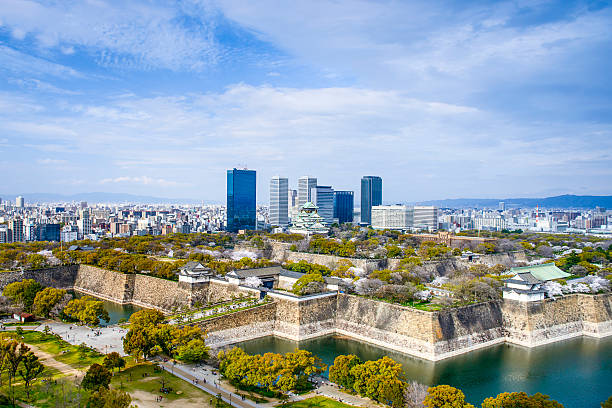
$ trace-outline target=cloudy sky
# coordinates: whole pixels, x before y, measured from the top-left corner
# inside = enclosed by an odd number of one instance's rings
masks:
[[[100,191],[223,201],[226,169],[243,166],[258,170],[258,201],[267,202],[269,178],[276,174],[287,176],[294,188],[300,175],[309,174],[338,189],[358,189],[361,175],[382,175],[386,202],[466,197],[532,197],[562,194],[612,194],[612,3],[608,1],[390,1],[306,0],[208,1],[186,0],[170,5],[170,1],[50,0],[1,0],[0,9],[0,193],[50,192],[67,194]]]

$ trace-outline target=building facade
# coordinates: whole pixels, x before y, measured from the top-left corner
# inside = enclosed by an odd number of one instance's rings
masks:
[[[390,205],[386,206],[373,206],[371,212],[372,219],[371,224],[372,228],[379,229],[386,229],[405,230],[411,228],[412,224],[412,210],[406,206],[402,205]]]
[[[354,205],[354,191],[334,191],[334,212],[333,217],[338,220],[338,223],[352,223],[354,218],[353,219]]]
[[[382,205],[382,178],[377,176],[364,176],[361,180],[361,221],[363,224],[370,225],[372,221],[371,216],[371,211],[373,206],[378,206]]]
[[[270,181],[270,206],[269,219],[272,226],[286,227],[289,222],[289,197],[288,180],[289,179],[277,176],[273,176]]]
[[[317,186],[311,189],[311,193],[312,201],[318,208],[318,213],[321,217],[323,219],[323,223],[329,226],[334,222],[334,218],[333,214],[334,210],[334,189],[330,186],[321,186],[317,185]]]
[[[317,178],[309,176],[303,176],[298,179],[298,208],[302,208],[306,203],[312,201],[312,195],[311,197],[312,188],[316,187],[317,183]]]
[[[432,232],[437,231],[438,227],[438,208],[433,206],[414,206],[413,224],[413,228],[419,230],[426,230]]]
[[[226,226],[227,231],[236,232],[239,230],[256,230],[256,170],[237,169],[227,170],[227,200],[226,215],[227,219]]]

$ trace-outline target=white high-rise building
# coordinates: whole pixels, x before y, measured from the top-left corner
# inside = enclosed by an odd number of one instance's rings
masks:
[[[269,215],[270,219],[270,225],[275,226],[284,227],[288,225],[289,221],[288,205],[289,198],[288,179],[280,176],[273,176],[270,181],[270,211]]]
[[[322,217],[324,224],[331,225],[334,221],[333,217],[334,197],[334,189],[330,186],[319,186],[317,185],[311,189],[311,200],[318,208],[318,214]]]
[[[303,176],[298,179],[298,207],[300,208],[307,202],[312,202],[312,198],[311,193],[312,189],[317,186],[317,178],[309,176]]]
[[[372,206],[371,213],[371,226],[375,229],[387,229],[404,230],[409,229],[412,225],[412,209],[402,205],[382,205],[380,206]]]
[[[25,202],[24,197],[20,196],[19,196],[17,197],[16,198],[16,207],[19,208],[24,208],[25,206]]]
[[[77,222],[78,230],[79,228],[79,233],[81,237],[92,233],[92,225],[90,215],[90,211],[87,209],[82,209],[80,212],[80,218]]]
[[[438,208],[434,206],[414,206],[413,225],[415,229],[423,230],[427,230],[431,232],[437,231],[438,227]]]

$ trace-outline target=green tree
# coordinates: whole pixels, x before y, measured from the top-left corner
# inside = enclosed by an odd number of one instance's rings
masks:
[[[601,408],[612,408],[612,396],[610,396],[607,400],[601,403]]]
[[[335,358],[334,363],[329,369],[329,377],[331,381],[349,390],[354,390],[355,377],[351,373],[351,369],[356,366],[362,364],[362,361],[355,355],[340,355]]]
[[[204,361],[209,358],[209,348],[205,344],[204,340],[200,339],[193,339],[186,344],[178,347],[177,350],[177,358],[182,361],[188,363],[199,363]]]
[[[126,392],[110,388],[100,387],[98,390],[91,394],[87,404],[87,408],[129,408],[132,401],[130,395]]]
[[[318,282],[325,285],[325,281],[321,274],[315,273],[307,273],[298,279],[294,284],[292,288],[293,292],[299,295],[303,295],[308,284],[312,282]]]
[[[12,340],[7,342],[2,343],[2,347],[4,356],[4,361],[6,362],[6,366],[9,389],[9,397],[13,405],[15,404],[15,397],[13,380],[15,379],[19,367],[26,355],[31,350],[23,343],[19,344],[16,340]]]
[[[61,301],[66,294],[65,290],[47,287],[36,294],[33,303],[33,309],[35,314],[48,318],[52,309]]]
[[[530,396],[524,392],[517,392],[507,393],[508,392],[499,394],[495,397],[491,397],[484,400],[482,404],[482,408],[563,408],[563,405],[556,401],[550,400],[549,396],[539,393]]]
[[[39,283],[32,279],[24,279],[24,280],[6,285],[2,293],[14,303],[22,304],[26,310],[30,311],[37,293],[42,290],[43,287]]]
[[[361,395],[382,403],[387,403],[395,407],[402,406],[404,401],[404,392],[406,384],[403,380],[403,376],[401,364],[397,363],[390,358],[386,356],[378,360],[372,361],[368,361],[363,364],[354,366],[350,371],[350,374],[355,377],[354,390]]]
[[[125,367],[126,363],[125,360],[119,353],[115,352],[111,352],[104,357],[103,364],[104,366],[111,371],[115,368],[121,369],[121,368]]]
[[[95,390],[101,387],[108,388],[111,380],[112,374],[107,368],[99,364],[94,363],[90,366],[81,383],[81,385],[84,389],[91,390]]]
[[[424,406],[428,408],[474,408],[473,405],[466,402],[464,393],[459,389],[446,385],[441,385],[429,388],[428,393],[423,402]]]
[[[22,363],[23,368],[19,369],[19,373],[22,378],[23,379],[27,397],[29,400],[32,381],[36,379],[44,370],[44,366],[40,363],[37,356],[30,351],[23,356]]]
[[[90,296],[84,296],[83,298],[71,300],[66,306],[63,311],[65,315],[84,324],[96,326],[100,324],[100,320],[102,319],[108,322],[110,318],[104,307],[104,303]]]

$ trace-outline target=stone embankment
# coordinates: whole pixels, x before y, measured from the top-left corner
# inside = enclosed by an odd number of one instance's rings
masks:
[[[505,342],[531,347],[582,335],[600,337],[612,335],[612,294],[591,295],[575,294],[547,300],[527,303],[508,300],[489,302],[433,312],[428,312],[356,296],[332,292],[305,297],[298,297],[276,291],[268,293],[273,302],[261,306],[210,319],[200,323],[209,333],[209,344],[216,347],[244,340],[271,335],[279,336],[298,341],[329,334],[340,334],[431,360],[438,360],[494,344]],[[257,296],[257,289],[241,287],[217,280],[192,286],[142,275],[128,275],[85,265],[74,265],[35,271],[0,273],[0,286],[27,278],[34,279],[47,286],[71,288],[119,303],[129,303],[165,311],[199,301],[215,302],[242,295]]]

